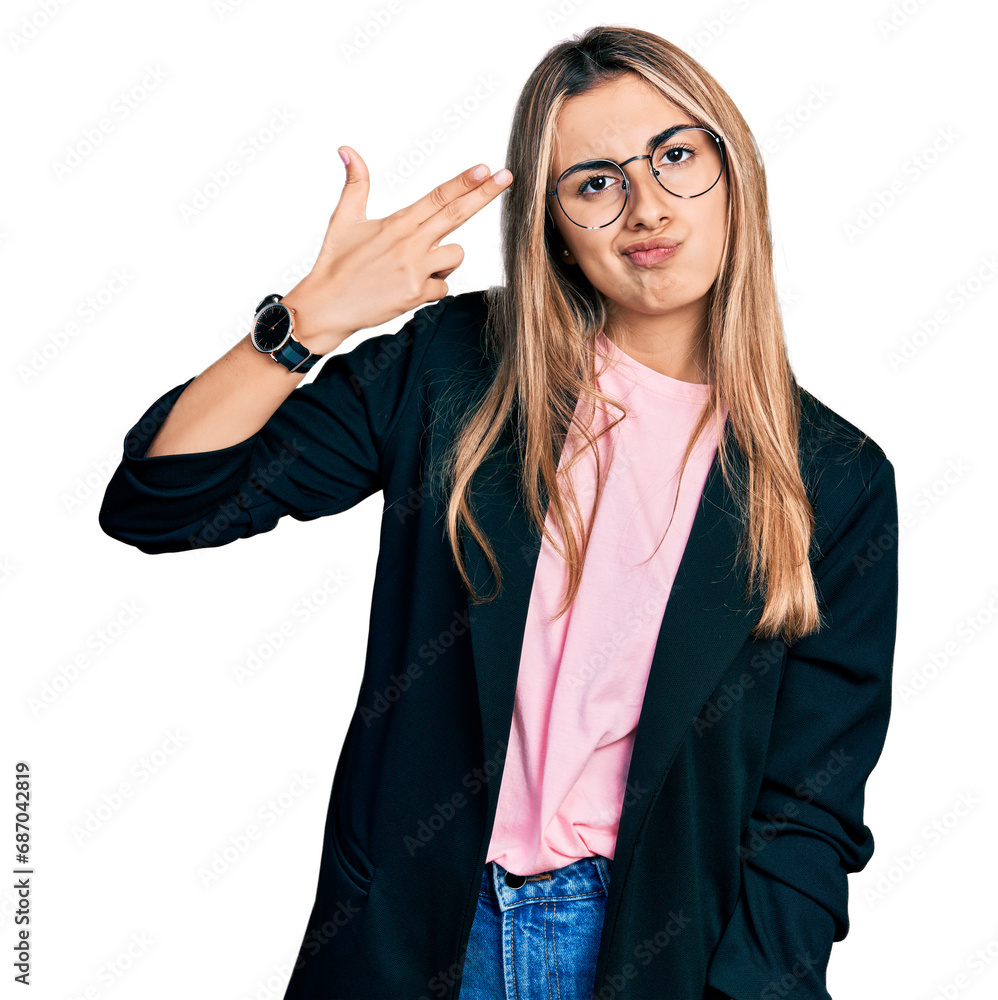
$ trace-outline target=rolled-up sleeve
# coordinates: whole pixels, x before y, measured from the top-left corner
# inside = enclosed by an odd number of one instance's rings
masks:
[[[423,307],[397,332],[367,338],[351,350],[327,357],[312,382],[294,388],[258,433],[229,447],[196,453],[146,456],[146,451],[177,399],[194,378],[174,387],[153,402],[125,435],[122,458],[105,490],[97,521],[107,535],[150,554],[217,546],[275,528],[282,515],[305,521],[346,510],[383,488],[383,449],[406,403],[450,296]]]
[[[710,962],[707,985],[737,1000],[756,1000],[792,994],[795,1000],[830,1000],[825,976],[833,942],[848,934],[848,874],[862,871],[874,852],[873,834],[863,821],[865,784],[882,751],[889,722],[898,597],[898,518],[894,468],[884,457],[826,543],[814,573],[825,625],[788,647],[760,791],[741,844],[742,882],[736,906]]]

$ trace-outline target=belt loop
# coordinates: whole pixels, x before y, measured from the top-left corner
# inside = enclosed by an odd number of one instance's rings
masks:
[[[607,896],[609,895],[609,885],[610,881],[609,870],[609,864],[610,860],[601,855],[594,855],[593,858],[596,865],[599,876],[603,884],[604,890]]]

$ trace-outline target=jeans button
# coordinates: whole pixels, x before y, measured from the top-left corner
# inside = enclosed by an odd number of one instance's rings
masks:
[[[525,884],[526,877],[522,875],[517,875],[507,871],[505,874],[505,879],[506,885],[514,889],[521,887]]]

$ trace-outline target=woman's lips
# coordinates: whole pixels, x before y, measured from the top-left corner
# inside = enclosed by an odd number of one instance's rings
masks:
[[[638,251],[628,254],[624,254],[625,258],[634,264],[644,266],[656,264],[669,257],[675,254],[681,244],[677,244],[673,246]]]

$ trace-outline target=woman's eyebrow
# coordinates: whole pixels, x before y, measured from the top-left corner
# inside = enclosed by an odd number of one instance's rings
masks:
[[[692,123],[687,122],[672,125],[658,133],[650,137],[646,145],[646,153],[651,154],[660,142],[665,141],[674,132],[684,128],[697,127]]]

